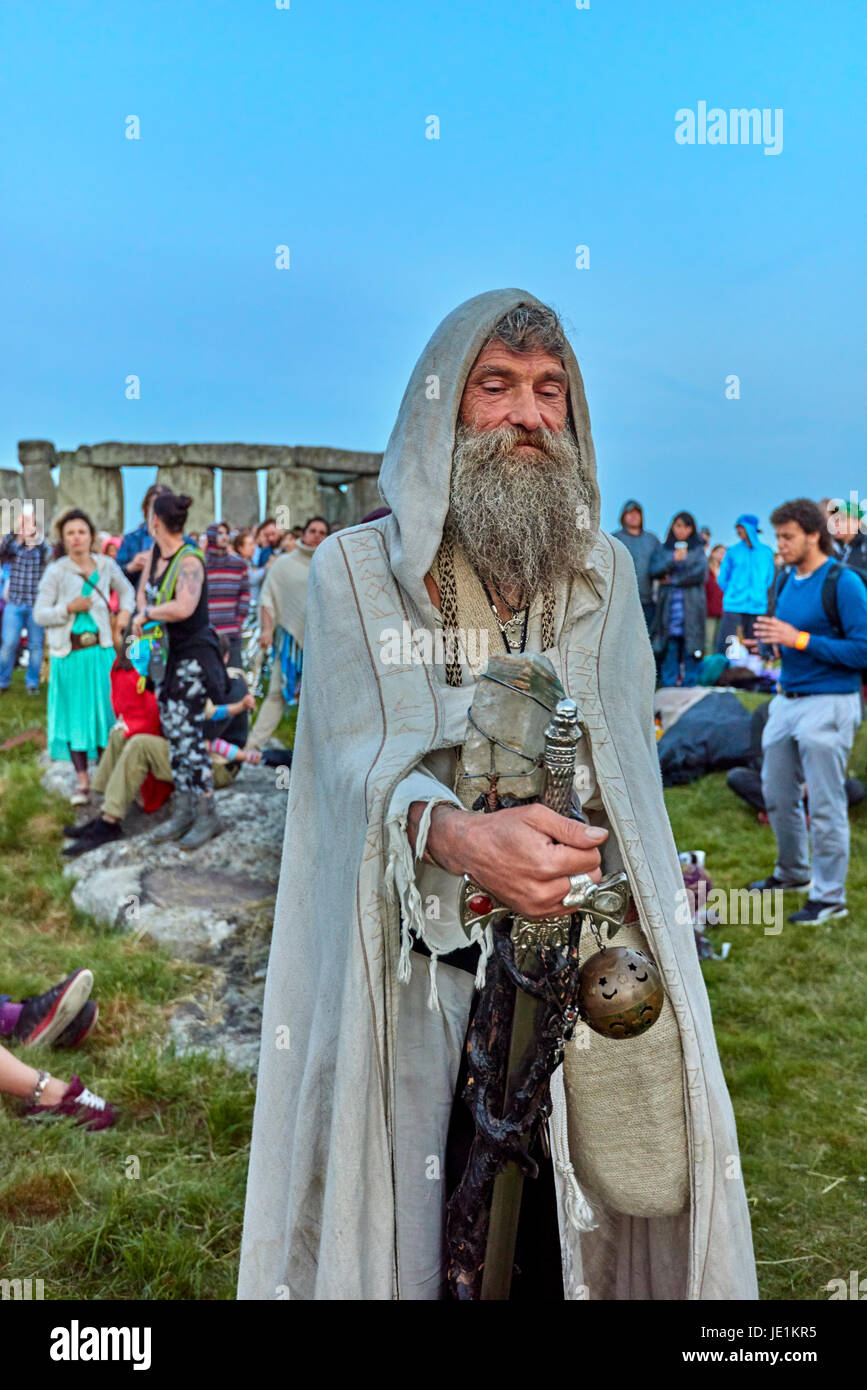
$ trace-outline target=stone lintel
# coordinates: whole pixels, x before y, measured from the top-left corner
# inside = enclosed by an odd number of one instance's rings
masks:
[[[79,456],[79,462],[90,462],[93,466],[106,467],[126,467],[130,466],[159,467],[170,466],[180,460],[179,446],[175,443],[151,444],[118,442],[110,441],[87,446],[83,445],[76,451]]]
[[[294,449],[296,466],[303,466],[321,473],[347,473],[355,475],[378,475],[381,466],[383,454],[379,453],[346,450],[317,446],[299,446]]]
[[[295,463],[293,447],[283,445],[229,443],[187,443],[179,446],[179,457],[181,462],[229,469],[235,471],[293,467]]]

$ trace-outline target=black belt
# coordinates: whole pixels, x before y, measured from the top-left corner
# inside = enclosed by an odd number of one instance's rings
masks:
[[[782,690],[780,692],[786,699],[795,699],[815,697],[823,695],[832,695],[857,693],[857,691],[843,691],[839,692],[829,691],[812,691],[802,692]]]
[[[453,966],[474,976],[477,971],[480,953],[480,947],[476,942],[465,947],[456,949],[446,954],[440,954],[437,959],[445,964]],[[412,950],[427,957],[431,957],[431,951],[423,941],[416,938],[413,942]]]

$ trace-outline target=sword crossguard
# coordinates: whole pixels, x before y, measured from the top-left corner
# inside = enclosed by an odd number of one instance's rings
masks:
[[[609,925],[609,937],[613,936],[623,923],[629,906],[630,894],[627,873],[621,872],[607,876],[597,884],[590,884],[574,903],[570,902],[568,912],[553,918],[538,919],[538,927],[560,925],[574,914],[591,917],[599,923],[604,922]],[[513,914],[512,910],[502,904],[487,890],[476,885],[468,876],[464,874],[459,893],[459,918],[466,935],[470,939],[474,927],[478,926],[483,930],[489,925]],[[519,918],[521,924],[534,925],[532,919]]]

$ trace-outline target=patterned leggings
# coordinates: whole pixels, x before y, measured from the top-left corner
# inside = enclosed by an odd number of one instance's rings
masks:
[[[171,680],[162,686],[159,697],[162,731],[170,746],[170,761],[175,791],[205,793],[212,793],[214,784],[212,765],[203,734],[204,713],[207,695],[201,666],[195,658],[187,658],[178,663]]]

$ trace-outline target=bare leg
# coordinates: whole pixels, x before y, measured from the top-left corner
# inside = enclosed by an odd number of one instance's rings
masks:
[[[79,750],[71,750],[71,758],[77,777],[80,792],[88,792],[90,787],[87,759],[87,752]]]
[[[36,1085],[38,1074],[36,1069],[24,1063],[0,1045],[0,1092],[24,1099],[28,1098]],[[62,1099],[68,1083],[52,1076],[46,1085],[41,1097],[40,1104],[46,1106],[59,1104]]]

